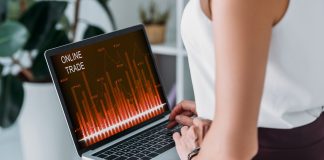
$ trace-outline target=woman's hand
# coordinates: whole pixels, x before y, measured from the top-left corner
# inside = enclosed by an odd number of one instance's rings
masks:
[[[196,107],[196,106],[195,102],[188,100],[183,100],[175,106],[170,115],[169,119],[169,123],[167,126],[167,128],[171,128],[175,127],[178,123],[185,126],[191,126],[193,123],[192,116],[197,116]]]
[[[197,140],[199,146],[200,146],[203,140],[211,125],[212,121],[207,119],[204,119],[197,117],[193,119],[193,125],[198,138],[198,142]]]
[[[175,142],[176,146],[176,149],[181,160],[187,160],[188,158],[188,154],[194,150],[195,148],[200,147],[201,144],[211,124],[211,121],[198,118],[194,118],[193,123],[190,127],[186,126],[182,127],[181,130],[181,135],[177,132],[173,134],[173,138]]]

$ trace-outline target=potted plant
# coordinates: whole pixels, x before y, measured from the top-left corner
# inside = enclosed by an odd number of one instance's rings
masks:
[[[166,27],[167,21],[169,17],[170,11],[171,10],[167,10],[163,12],[159,10],[155,2],[153,1],[151,1],[150,6],[149,4],[148,9],[146,9],[142,6],[141,6],[139,11],[140,13],[140,18],[145,27],[150,43],[155,44],[163,43],[165,39]]]
[[[23,152],[25,160],[52,159],[73,159],[74,149],[62,111],[52,83],[50,77],[43,54],[45,50],[72,42],[74,41],[77,29],[79,17],[80,0],[76,0],[75,5],[74,20],[71,25],[64,14],[68,3],[67,1],[44,1],[24,0],[15,1],[7,0],[1,0],[0,4],[0,128],[7,128],[17,121],[19,122]],[[104,33],[101,28],[89,24],[82,37],[86,38]],[[108,0],[96,0],[104,9],[111,21],[113,29],[117,29],[115,23],[108,5]]]

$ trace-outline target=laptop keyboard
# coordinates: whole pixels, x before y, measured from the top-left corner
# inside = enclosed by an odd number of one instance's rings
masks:
[[[92,155],[98,157],[108,160],[147,160],[151,159],[168,150],[175,146],[175,144],[172,138],[172,134],[180,129],[182,127],[177,126],[172,129],[167,129],[166,126],[167,123],[163,123],[159,125],[152,127],[122,141],[100,151]]]

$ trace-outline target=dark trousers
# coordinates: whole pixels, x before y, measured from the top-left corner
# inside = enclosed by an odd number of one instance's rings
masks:
[[[260,128],[258,129],[259,139],[259,150],[257,154],[253,160],[324,160],[324,114],[321,114],[321,116],[313,122],[304,126],[299,127],[291,129],[278,129]]]

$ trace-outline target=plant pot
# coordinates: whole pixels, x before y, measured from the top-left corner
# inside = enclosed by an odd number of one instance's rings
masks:
[[[165,41],[165,37],[166,27],[165,25],[152,24],[150,25],[146,25],[145,27],[149,41],[152,44],[156,44],[163,43]]]
[[[74,147],[72,139],[69,132],[67,124],[53,84],[51,83],[24,83],[25,96],[23,105],[22,110],[18,119],[20,130],[21,141],[22,149],[24,160],[65,160],[76,159],[78,156]]]

